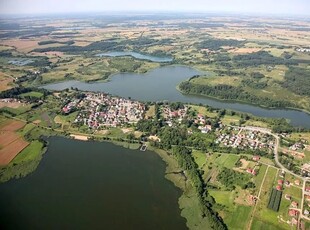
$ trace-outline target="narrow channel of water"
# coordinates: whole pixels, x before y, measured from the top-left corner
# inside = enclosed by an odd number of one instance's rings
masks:
[[[221,108],[230,109],[253,114],[253,115],[263,117],[282,118],[289,119],[292,125],[303,127],[310,128],[310,115],[304,112],[290,109],[268,109],[241,103],[227,102],[205,97],[184,95],[177,90],[176,87],[179,83],[193,76],[202,73],[192,68],[183,66],[169,66],[167,67],[161,67],[144,74],[128,73],[121,73],[112,76],[109,82],[99,83],[88,83],[76,81],[71,81],[49,84],[41,87],[46,89],[57,90],[62,90],[72,87],[87,91],[100,91],[127,98],[130,97],[137,100],[146,101],[161,101],[165,100],[170,101],[176,101],[188,103],[202,103],[217,108]]]
[[[181,211],[178,206],[178,199],[181,195],[181,191],[174,186],[171,182],[165,179],[165,164],[157,154],[149,151],[130,150],[108,143],[76,141],[59,137],[48,138],[50,144],[48,149],[36,171],[24,178],[7,182],[0,185],[0,229],[112,229],[155,229],[186,229],[186,220],[180,216]]]

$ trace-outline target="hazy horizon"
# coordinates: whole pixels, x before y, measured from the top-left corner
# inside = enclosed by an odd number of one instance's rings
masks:
[[[35,14],[53,14],[76,13],[125,12],[176,12],[211,13],[231,13],[254,14],[286,15],[305,16],[309,16],[310,1],[306,0],[298,0],[294,1],[288,0],[218,0],[193,0],[189,1],[185,0],[173,0],[169,1],[165,0],[133,0],[129,1],[121,0],[115,0],[111,1],[103,0],[89,0],[87,1],[79,0],[0,0],[0,13],[4,15]]]

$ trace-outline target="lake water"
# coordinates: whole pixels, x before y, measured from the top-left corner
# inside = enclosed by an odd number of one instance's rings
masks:
[[[158,155],[150,151],[142,152],[138,150],[130,150],[108,143],[76,141],[59,137],[48,138],[50,144],[48,149],[36,171],[22,179],[10,181],[0,185],[0,229],[129,229],[186,229],[185,219],[181,216],[177,201],[182,193],[172,183],[164,178],[165,164]]]
[[[127,56],[131,56],[137,59],[146,60],[148,60],[154,62],[170,62],[174,59],[170,57],[159,57],[148,55],[144,55],[139,53],[133,52],[108,52],[106,53],[97,54],[96,56],[103,57],[114,57]]]
[[[263,117],[282,118],[289,119],[292,125],[310,128],[310,115],[301,111],[286,109],[268,109],[241,103],[227,102],[205,97],[184,95],[177,90],[176,87],[179,83],[193,76],[202,73],[186,66],[169,66],[155,69],[145,74],[127,73],[121,73],[112,76],[109,82],[97,83],[88,83],[76,81],[69,81],[45,85],[43,88],[54,90],[63,90],[72,87],[87,91],[100,91],[127,98],[130,97],[137,100],[146,101],[161,101],[165,100],[170,101],[176,101],[188,103],[202,103],[217,108],[221,108],[230,109],[253,114],[253,115]]]
[[[28,59],[14,59],[7,62],[10,64],[12,64],[18,66],[24,66],[34,62],[34,60]]]

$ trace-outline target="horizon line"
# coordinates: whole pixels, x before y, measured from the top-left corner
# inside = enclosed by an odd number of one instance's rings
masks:
[[[0,19],[6,16],[13,17],[21,17],[52,16],[76,15],[81,14],[79,15],[100,14],[105,14],[109,15],[114,14],[125,14],[123,13],[135,15],[144,14],[169,14],[167,13],[179,14],[183,13],[188,14],[203,14],[201,15],[214,14],[220,16],[219,14],[223,14],[223,16],[231,15],[232,16],[236,16],[237,13],[240,16],[263,16],[284,17],[288,16],[290,17],[305,18],[310,19],[310,15],[308,14],[281,13],[259,12],[235,11],[213,11],[179,10],[108,10],[104,11],[71,11],[66,12],[62,11],[56,12],[44,12],[40,13],[36,12],[28,13],[1,13]]]

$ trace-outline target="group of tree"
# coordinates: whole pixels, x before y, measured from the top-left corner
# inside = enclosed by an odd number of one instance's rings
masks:
[[[288,101],[280,100],[273,99],[269,97],[260,97],[250,93],[246,91],[240,86],[234,86],[223,84],[213,86],[209,85],[204,85],[193,83],[190,81],[185,81],[180,84],[179,87],[182,92],[188,94],[195,94],[202,95],[220,98],[218,99],[241,101],[256,104],[269,107],[281,108],[290,107],[297,107],[299,106]],[[264,85],[262,82],[262,86],[259,84],[256,85],[256,87],[263,87]]]
[[[219,182],[225,186],[227,190],[231,191],[235,189],[236,187],[237,186],[246,187],[250,186],[249,187],[253,186],[252,184],[248,184],[249,176],[246,174],[230,169],[224,167],[222,171],[218,174],[217,178]]]
[[[184,146],[175,146],[173,149],[173,154],[176,158],[178,162],[179,167],[186,171],[189,177],[199,199],[199,203],[201,210],[202,216],[207,218],[211,228],[221,230],[228,229],[222,219],[214,209],[215,201],[213,197],[209,194],[207,190],[196,163],[193,158],[189,149]]]
[[[231,39],[216,39],[210,38],[196,44],[196,47],[199,49],[206,49],[214,51],[218,51],[219,50],[224,46],[239,47],[243,45],[244,43],[244,41],[242,41]]]
[[[288,71],[285,74],[284,79],[285,80],[280,83],[282,87],[286,88],[295,93],[299,95],[306,96],[310,96],[310,70],[306,68],[290,67]]]
[[[35,52],[43,52],[56,51],[72,53],[98,51],[98,50],[103,52],[114,51],[121,51],[126,49],[126,47],[130,46],[134,49],[140,49],[138,48],[142,46],[159,45],[163,45],[172,43],[171,39],[156,39],[145,37],[140,37],[136,39],[130,39],[120,40],[110,39],[99,41],[94,42],[86,46],[67,45],[63,46],[51,47],[39,48],[32,50]]]

